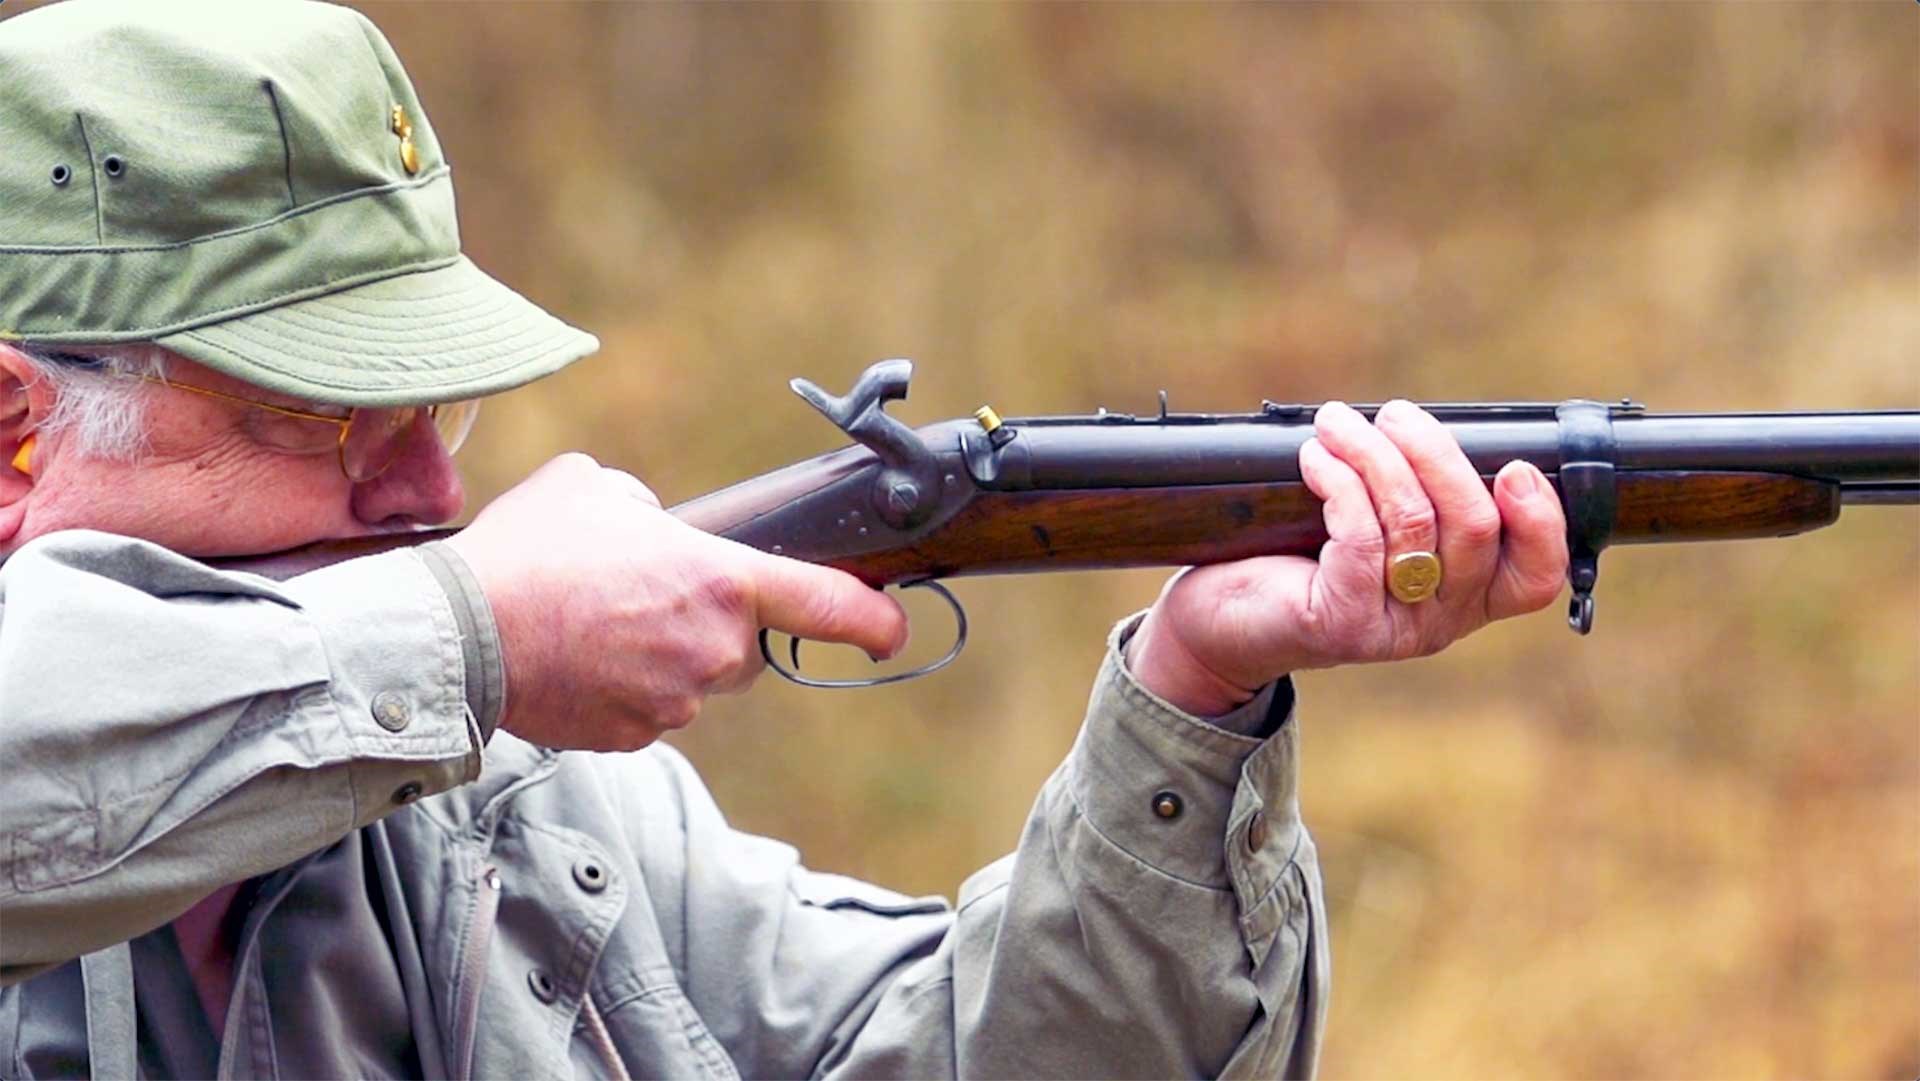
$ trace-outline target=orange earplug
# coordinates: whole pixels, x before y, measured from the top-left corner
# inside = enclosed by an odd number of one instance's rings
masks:
[[[37,436],[30,434],[23,438],[17,451],[11,462],[12,468],[24,475],[33,476],[32,458]]]

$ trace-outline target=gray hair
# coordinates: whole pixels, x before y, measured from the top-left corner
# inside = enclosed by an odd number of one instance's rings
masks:
[[[18,346],[34,370],[33,381],[46,381],[55,393],[53,409],[39,427],[39,432],[61,435],[72,451],[84,457],[123,461],[136,459],[148,448],[147,399],[138,376],[166,377],[169,368],[167,351],[153,344],[71,347],[48,344]]]

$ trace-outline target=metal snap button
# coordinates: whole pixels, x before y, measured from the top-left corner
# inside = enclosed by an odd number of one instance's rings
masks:
[[[392,799],[396,805],[405,805],[417,800],[422,793],[424,787],[418,782],[407,782],[399,787],[394,793]]]
[[[528,985],[534,996],[542,1002],[549,1003],[553,1002],[558,996],[558,989],[556,983],[544,970],[536,968],[529,972],[527,978]]]
[[[393,732],[399,732],[407,727],[411,719],[411,710],[404,696],[394,691],[382,691],[375,695],[371,703],[371,713],[375,720],[384,728]]]
[[[1177,793],[1169,790],[1162,790],[1152,797],[1151,806],[1154,814],[1161,819],[1170,820],[1177,818],[1183,812],[1183,801]]]
[[[578,886],[584,891],[590,893],[600,893],[605,889],[610,879],[610,875],[601,865],[591,860],[584,859],[575,863],[572,869],[573,878]]]
[[[1262,849],[1266,842],[1268,835],[1268,825],[1263,812],[1255,812],[1248,824],[1245,834],[1246,845],[1249,853],[1257,853]]]

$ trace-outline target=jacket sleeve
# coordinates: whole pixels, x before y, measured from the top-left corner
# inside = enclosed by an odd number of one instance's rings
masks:
[[[353,561],[283,582],[219,571],[144,542],[78,530],[40,538],[0,563],[0,983],[8,983],[164,924],[215,888],[285,865],[406,803],[468,779],[478,771],[481,736],[467,697],[469,650],[460,629],[473,623],[443,587],[431,553],[404,551]]]
[[[1077,744],[1040,793],[1015,852],[974,875],[961,889],[957,911],[800,867],[786,847],[727,831],[694,779],[681,784],[686,826],[684,979],[691,1003],[747,1076],[920,1077],[1053,1077],[1306,1076],[1314,1070],[1324,1020],[1329,966],[1320,875],[1296,800],[1296,733],[1290,682],[1269,690],[1254,706],[1277,716],[1237,727],[1273,734],[1256,739],[1182,713],[1136,684],[1120,658],[1131,620],[1115,629]]]

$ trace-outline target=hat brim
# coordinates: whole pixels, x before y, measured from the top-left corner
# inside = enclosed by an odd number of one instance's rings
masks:
[[[597,339],[557,319],[497,281],[462,256],[442,267],[404,274],[160,337],[155,342],[175,353],[262,388],[321,403],[354,406],[420,405],[482,397],[532,382],[598,350]]]

